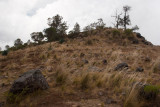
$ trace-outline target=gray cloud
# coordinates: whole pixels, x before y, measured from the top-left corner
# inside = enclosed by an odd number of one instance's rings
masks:
[[[158,0],[150,1],[152,0],[34,0],[30,1],[24,0],[0,0],[0,10],[1,14],[0,18],[0,45],[13,44],[14,39],[21,38],[25,43],[29,38],[30,40],[30,33],[34,32],[35,31],[43,31],[44,28],[47,27],[47,18],[55,15],[58,14],[62,15],[69,25],[71,29],[76,22],[80,23],[81,27],[83,27],[90,23],[95,21],[99,18],[103,18],[107,25],[108,26],[112,26],[112,22],[115,20],[111,17],[113,15],[116,10],[121,11],[123,5],[130,5],[132,8],[131,15],[132,25],[137,25],[140,27],[140,31],[147,39],[155,44],[160,45],[159,38],[160,40],[160,30],[156,30],[160,25],[159,21],[160,17],[159,7],[160,1]],[[3,44],[1,41],[4,41]]]

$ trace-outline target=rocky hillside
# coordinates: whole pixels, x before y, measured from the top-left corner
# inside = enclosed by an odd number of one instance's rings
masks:
[[[151,43],[145,40],[145,38],[138,33],[134,33],[128,30],[127,31],[112,29],[105,29],[101,31],[84,32],[80,34],[76,37],[67,38],[64,43],[54,42],[36,46],[30,46],[26,49],[14,51],[10,51],[7,56],[0,56],[0,106],[8,107],[13,106],[20,106],[24,107],[28,106],[39,107],[119,107],[123,106],[127,107],[150,106],[160,106],[159,102],[160,98],[159,91],[160,87],[160,47],[152,45]],[[13,83],[19,76],[28,71],[38,69],[40,69],[47,81],[50,87],[46,90],[37,90],[29,94],[25,95],[18,95],[14,97],[14,102],[10,103],[7,103],[7,99],[9,95],[9,91]]]

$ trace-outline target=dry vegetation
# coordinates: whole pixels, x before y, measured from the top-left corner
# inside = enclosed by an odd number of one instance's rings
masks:
[[[0,56],[0,82],[3,86],[0,87],[0,102],[5,102],[6,98],[6,94],[11,86],[14,80],[21,74],[29,70],[34,69],[41,69],[47,80],[50,86],[49,90],[45,91],[38,91],[29,95],[24,98],[19,97],[18,101],[23,100],[15,105],[23,106],[40,106],[44,107],[45,106],[50,107],[54,105],[54,107],[119,107],[123,106],[128,107],[135,107],[148,105],[153,104],[152,101],[139,100],[137,96],[138,90],[137,86],[139,83],[146,84],[150,84],[156,86],[160,86],[160,72],[158,68],[160,61],[160,47],[156,46],[151,46],[145,45],[141,43],[135,45],[130,43],[128,39],[118,39],[118,35],[121,35],[122,31],[116,31],[106,30],[100,33],[95,32],[91,32],[95,35],[82,38],[68,39],[66,43],[60,44],[56,42],[51,42],[51,48],[49,43],[42,45],[27,48],[27,49],[10,52],[7,56]],[[129,69],[125,69],[121,71],[113,71],[117,64],[122,63],[120,62],[125,62],[129,64]],[[143,67],[145,72],[135,72],[137,67]],[[10,105],[6,104],[6,106],[14,106],[14,105]],[[107,59],[106,63],[102,62]]]

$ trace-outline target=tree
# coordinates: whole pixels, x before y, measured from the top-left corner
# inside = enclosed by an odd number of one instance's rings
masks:
[[[98,22],[95,23],[96,30],[97,29],[104,29],[104,28],[106,24],[104,23],[102,18],[98,19]]]
[[[14,45],[14,46],[18,48],[19,47],[24,44],[23,43],[21,40],[21,38],[20,40],[19,38],[15,40]]]
[[[30,45],[31,43],[31,41],[29,39],[27,42],[27,45]]]
[[[2,51],[2,48],[0,46],[0,51]]]
[[[5,48],[7,50],[11,47],[8,45],[6,45]]]
[[[42,32],[33,32],[31,35],[32,40],[36,42],[38,42],[38,44],[41,43],[44,38],[44,36]]]
[[[44,30],[46,38],[49,40],[47,41],[53,41],[58,39],[58,40],[62,38],[66,35],[66,31],[68,28],[67,23],[65,21],[61,21],[63,20],[63,17],[58,15],[54,16],[52,18],[48,18],[48,24],[50,27]],[[56,37],[51,37],[51,36],[55,36]]]
[[[58,35],[55,28],[49,27],[51,28],[48,28],[44,30],[45,36],[46,37],[48,42],[50,42],[54,41],[59,40],[60,36],[58,36]]]
[[[77,22],[74,26],[73,31],[75,33],[80,33],[80,26]]]
[[[136,24],[133,28],[132,26],[132,31],[140,30],[139,29],[139,28]]]
[[[121,24],[121,17],[122,13],[120,14],[119,15],[117,11],[116,10],[115,16],[111,16],[115,18],[115,25],[114,23],[115,28],[117,28],[118,29]]]
[[[130,25],[131,23],[129,15],[129,11],[131,10],[131,7],[126,5],[127,6],[123,6],[124,16],[120,21],[121,25],[123,26],[125,30],[127,29],[127,25]]]

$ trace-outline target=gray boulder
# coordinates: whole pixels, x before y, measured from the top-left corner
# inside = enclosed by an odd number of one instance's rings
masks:
[[[25,94],[33,92],[39,89],[44,90],[49,88],[49,86],[45,78],[42,74],[40,70],[32,70],[30,71],[29,71],[20,76],[17,80],[15,80],[10,90],[10,93],[14,94],[18,94],[25,90],[26,88],[25,93]]]
[[[138,67],[136,70],[136,72],[143,72],[145,70],[141,67]]]
[[[115,67],[114,71],[115,70],[116,71],[121,70],[125,68],[128,68],[128,64],[124,62],[119,64]]]

